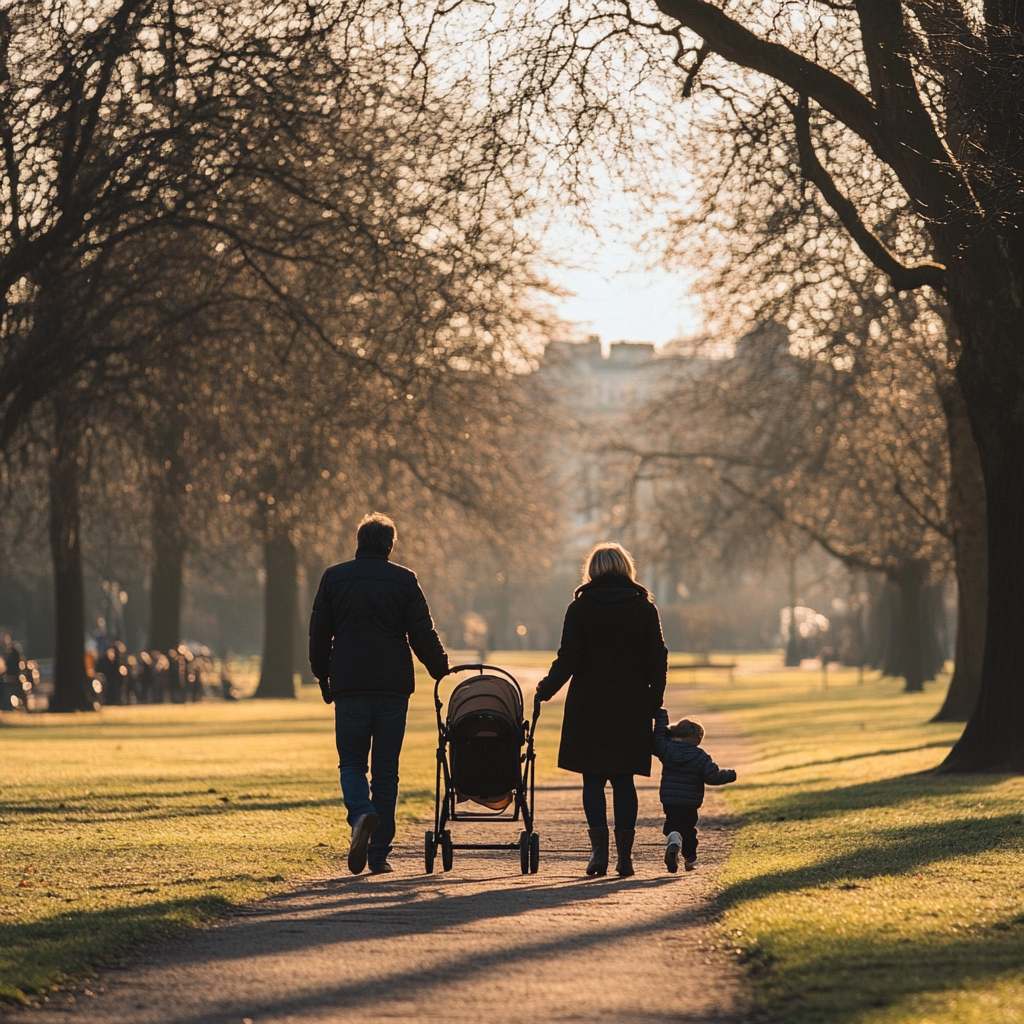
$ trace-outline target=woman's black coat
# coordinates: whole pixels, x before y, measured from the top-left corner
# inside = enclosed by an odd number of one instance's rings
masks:
[[[571,678],[565,706],[558,765],[568,771],[606,775],[621,773],[649,776],[651,771],[652,720],[663,699],[667,669],[667,653],[658,612],[644,588],[622,575],[605,575],[580,587],[565,616],[560,648],[548,674],[536,690],[541,700],[548,700]]]

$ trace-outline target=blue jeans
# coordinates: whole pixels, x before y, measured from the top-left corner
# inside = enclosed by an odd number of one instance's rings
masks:
[[[367,857],[371,865],[384,861],[391,851],[395,830],[395,813],[399,782],[399,760],[406,725],[408,695],[382,692],[339,696],[335,699],[336,741],[339,758],[340,784],[350,826],[366,813],[375,812],[381,820],[370,841]],[[372,756],[372,795],[367,777]]]

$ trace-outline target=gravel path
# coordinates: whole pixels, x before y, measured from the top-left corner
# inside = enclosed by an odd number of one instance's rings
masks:
[[[91,1024],[244,1024],[424,1021],[548,1022],[553,1021],[661,1022],[746,1022],[755,1019],[744,1010],[737,970],[727,953],[711,949],[716,869],[727,853],[732,833],[720,799],[711,790],[702,817],[700,869],[672,876],[664,868],[656,778],[641,780],[635,878],[590,880],[584,876],[586,840],[576,776],[565,775],[557,783],[538,788],[536,816],[542,844],[540,874],[522,877],[516,852],[456,852],[452,873],[423,874],[421,832],[413,833],[393,857],[396,872],[388,876],[347,876],[318,880],[229,917],[214,926],[153,947],[118,970],[105,970],[87,989],[55,994],[47,1007],[23,1012],[30,1021]],[[742,763],[742,745],[723,720],[707,713],[715,757],[723,766]],[[454,841],[497,841],[518,837],[519,824],[487,827],[452,824]]]

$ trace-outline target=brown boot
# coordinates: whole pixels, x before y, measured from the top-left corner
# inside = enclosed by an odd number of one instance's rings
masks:
[[[616,873],[623,878],[634,875],[634,871],[631,854],[635,836],[635,830],[623,830],[615,829],[615,839],[617,854]]]
[[[606,875],[609,862],[609,830],[606,826],[601,828],[588,829],[592,850],[592,855],[586,869],[586,875],[591,876],[602,876]]]

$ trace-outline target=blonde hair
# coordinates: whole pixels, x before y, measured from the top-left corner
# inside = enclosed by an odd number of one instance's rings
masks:
[[[605,575],[623,575],[636,582],[636,569],[634,561],[629,552],[618,543],[605,542],[595,546],[586,560],[583,567],[583,584]]]

